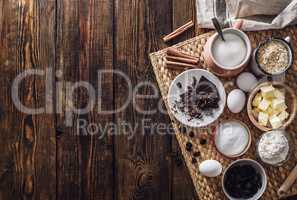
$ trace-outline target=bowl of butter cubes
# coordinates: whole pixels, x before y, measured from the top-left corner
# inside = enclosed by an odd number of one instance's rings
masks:
[[[250,94],[247,104],[247,110],[249,118],[254,125],[258,128],[263,131],[268,131],[285,128],[294,120],[296,113],[296,97],[294,91],[288,86],[281,82],[264,82],[255,87]]]

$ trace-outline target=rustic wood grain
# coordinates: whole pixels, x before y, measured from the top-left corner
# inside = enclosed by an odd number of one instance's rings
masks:
[[[190,20],[197,21],[196,14],[196,0],[182,0],[184,1],[177,0],[173,0],[173,28],[175,29],[180,26],[184,24]],[[198,27],[196,22],[196,26],[189,31],[178,39],[179,42],[194,37],[195,35],[199,35],[207,32],[209,30],[203,29]]]
[[[53,32],[55,19],[55,2],[51,1],[45,2],[40,0],[32,1],[5,1],[0,2],[1,17],[0,18],[1,45],[0,60],[1,68],[0,91],[2,95],[0,97],[2,118],[0,122],[1,134],[1,145],[0,164],[1,168],[0,181],[0,199],[55,199],[56,181],[55,170],[56,162],[55,153],[54,120],[53,115],[41,114],[37,116],[29,114],[25,114],[16,109],[12,102],[11,95],[11,85],[15,77],[26,70],[31,69],[43,70],[53,67],[54,60],[52,58],[55,53]],[[27,106],[33,108],[43,107],[46,103],[49,107],[53,101],[51,97],[46,101],[44,77],[32,76],[23,80],[19,92],[22,103]],[[42,26],[45,22],[48,26]]]
[[[199,199],[195,193],[195,189],[186,166],[183,160],[181,153],[180,148],[177,141],[175,137],[173,137],[172,145],[172,149],[175,154],[176,158],[179,162],[173,165],[172,185],[173,199],[179,200],[188,199]],[[184,1],[177,0],[173,0],[173,13],[172,11],[173,30],[184,24],[190,20],[196,21],[195,8],[195,0],[182,0]],[[199,31],[196,26],[186,33],[179,38],[176,39],[175,43],[181,41],[191,38],[195,36],[195,27]]]
[[[132,104],[130,104],[122,113],[117,113],[115,119],[117,124],[125,122],[131,125],[135,130],[135,136],[128,137],[125,133],[131,133],[131,131],[120,130],[119,135],[115,139],[115,156],[117,176],[117,199],[169,199],[171,195],[170,190],[169,174],[171,169],[170,162],[164,158],[170,153],[170,137],[157,135],[154,125],[157,123],[164,123],[168,124],[168,117],[163,115],[158,112],[152,115],[142,114],[136,111]],[[163,34],[171,31],[171,0],[147,0],[143,1],[129,0],[116,0],[115,9],[115,26],[116,34],[115,43],[116,47],[114,68],[123,72],[130,77],[132,86],[135,88],[137,84],[143,81],[148,81],[157,86],[155,78],[148,57],[148,53],[165,46],[161,39]],[[121,77],[115,77],[115,104],[116,108],[121,108],[127,97],[127,84],[123,84]],[[153,99],[138,99],[136,103],[141,109],[148,110],[157,109],[159,98]],[[139,94],[152,94],[152,90],[149,86],[145,86],[139,89]],[[144,130],[141,124],[144,119],[151,120],[145,123],[151,127]]]
[[[113,107],[113,79],[112,75],[104,76],[102,83],[103,93],[98,85],[97,71],[103,69],[112,69],[113,44],[113,5],[112,1],[91,0],[87,1],[72,1],[64,0],[58,1],[57,16],[58,14],[57,31],[57,70],[63,71],[63,77],[59,81],[75,82],[80,81],[87,81],[96,89],[97,93],[101,100],[101,107],[105,110],[111,110]],[[114,192],[113,173],[113,142],[111,136],[104,136],[102,131],[92,133],[87,131],[87,136],[81,129],[77,129],[77,121],[84,118],[88,123],[93,123],[104,128],[107,123],[112,121],[112,116],[100,116],[97,112],[97,106],[90,113],[84,114],[75,114],[72,127],[65,127],[65,112],[57,116],[58,127],[61,127],[61,133],[57,141],[58,149],[57,155],[58,161],[57,173],[58,179],[58,189],[57,193],[58,199],[113,199]],[[80,88],[74,96],[74,103],[66,98],[62,92],[63,105],[66,106],[73,103],[78,108],[84,108],[89,98],[85,90]]]
[[[174,136],[169,135],[170,130],[161,130],[162,135],[158,135],[156,125],[163,123],[168,126],[170,122],[168,116],[159,112],[152,114],[139,114],[131,101],[126,109],[119,113],[104,115],[97,112],[99,102],[103,111],[121,107],[126,100],[128,91],[124,80],[117,74],[105,74],[99,86],[97,74],[98,70],[119,70],[130,78],[134,89],[142,80],[157,85],[148,56],[150,52],[166,47],[161,38],[175,28],[186,22],[189,18],[194,19],[194,0],[177,1],[165,0],[114,0],[110,1],[94,0],[1,0],[0,5],[0,89],[0,127],[0,199],[59,199],[63,200],[88,199],[100,200],[119,199],[172,199],[189,200],[194,198],[191,181],[183,164]],[[28,106],[37,108],[46,104],[62,110],[52,114],[32,115],[23,114],[16,109],[10,96],[12,80],[25,69],[47,69],[54,69],[52,87],[59,89],[53,92],[51,97],[46,94],[45,77],[33,77],[25,80],[20,91],[21,100]],[[72,102],[66,98],[66,84],[85,80],[94,87],[99,98],[96,107],[88,114],[75,114],[73,120],[74,126],[68,128],[65,124],[66,116],[65,107],[73,104],[78,107],[84,107],[89,99],[84,89],[77,89]],[[85,135],[75,127],[78,119],[85,119],[89,123],[100,125],[102,130],[94,135]],[[139,98],[135,101],[138,107],[145,110],[153,110],[163,104],[159,97],[149,99]],[[147,85],[139,88],[138,95],[154,94],[153,89]],[[112,122],[116,124],[129,123],[133,130],[125,130],[122,126],[114,130],[109,126]],[[194,29],[172,42],[174,43],[194,35]],[[135,132],[135,136],[131,138],[126,134]],[[143,122],[147,127],[143,130]]]

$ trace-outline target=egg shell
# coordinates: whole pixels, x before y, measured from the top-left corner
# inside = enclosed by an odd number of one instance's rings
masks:
[[[258,84],[257,78],[251,73],[247,72],[245,72],[241,73],[237,78],[237,81],[236,82],[238,87],[242,90],[246,92],[251,92],[254,87]]]
[[[220,175],[222,171],[222,166],[218,161],[214,160],[206,160],[202,162],[199,166],[199,171],[203,176],[210,177],[216,177]]]
[[[227,100],[227,105],[229,109],[232,113],[238,113],[242,111],[245,106],[246,100],[246,96],[244,92],[242,90],[238,89],[233,89],[229,94]]]

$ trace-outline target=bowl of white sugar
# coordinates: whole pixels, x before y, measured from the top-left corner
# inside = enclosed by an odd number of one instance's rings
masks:
[[[251,134],[248,127],[242,122],[237,120],[231,120],[229,121],[224,121],[219,124],[216,129],[214,139],[216,148],[218,152],[227,157],[232,158],[238,157],[246,153],[248,150],[251,144]]]
[[[210,37],[207,42],[205,46],[204,56],[206,63],[216,75],[224,77],[231,77],[239,74],[248,64],[251,56],[252,50],[251,43],[247,35],[242,31],[238,29],[234,28],[227,28],[223,30],[224,40],[222,40],[217,33]]]

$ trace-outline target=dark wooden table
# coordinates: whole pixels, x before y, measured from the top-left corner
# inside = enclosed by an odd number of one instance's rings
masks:
[[[118,74],[104,74],[102,81],[102,91],[98,85],[97,70],[118,70],[130,77],[133,88],[142,81],[148,81],[157,86],[153,71],[148,57],[148,53],[167,47],[160,38],[191,19],[195,20],[195,0],[0,0],[0,147],[0,199],[6,200],[25,199],[58,199],[62,200],[89,199],[101,200],[116,199],[171,199],[188,200],[197,198],[187,171],[183,163],[175,137],[168,130],[166,135],[155,134],[153,127],[144,130],[139,125],[143,119],[149,119],[149,124],[170,123],[168,116],[159,112],[152,114],[140,114],[131,103],[119,113],[107,114],[97,113],[97,107],[87,114],[74,114],[73,121],[83,119],[91,123],[104,125],[127,123],[134,127],[135,136],[131,138],[123,133],[130,133],[121,128],[116,131],[117,135],[110,133],[100,137],[103,131],[95,135],[85,135],[75,126],[69,127],[65,126],[66,112],[57,112],[58,105],[68,105],[63,92],[67,83],[74,83],[78,81],[87,81],[95,87],[102,110],[112,110],[120,108],[127,100],[127,86]],[[45,70],[49,68],[61,74],[49,76],[47,80],[54,87],[61,86],[62,90],[54,90],[52,95],[48,94],[44,76],[32,76],[23,80],[19,92],[20,101],[27,107],[36,108],[53,105],[54,112],[35,115],[21,112],[13,102],[11,94],[13,82],[18,75],[27,70]],[[161,97],[149,99],[137,99],[137,107],[146,110],[156,109]],[[82,107],[89,101],[83,89],[78,89],[73,97],[75,106]],[[202,31],[195,28],[173,42],[175,43],[190,38]],[[151,86],[145,85],[137,91],[143,95],[153,93]]]

